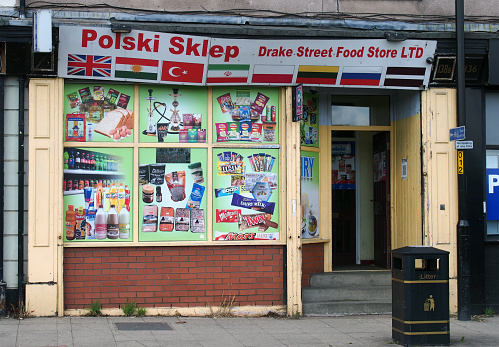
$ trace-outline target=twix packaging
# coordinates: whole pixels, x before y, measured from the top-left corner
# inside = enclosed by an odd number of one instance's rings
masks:
[[[278,224],[275,222],[271,221],[271,215],[266,213],[259,213],[255,214],[246,215],[238,214],[239,231],[243,231],[250,228],[258,227],[260,231],[264,231],[268,229],[268,227],[277,228]]]

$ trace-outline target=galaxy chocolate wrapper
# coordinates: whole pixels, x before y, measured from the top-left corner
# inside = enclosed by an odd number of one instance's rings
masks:
[[[235,193],[233,196],[231,204],[233,206],[241,207],[267,213],[272,215],[274,212],[275,202],[271,202],[261,201],[251,198],[245,197],[239,194]]]

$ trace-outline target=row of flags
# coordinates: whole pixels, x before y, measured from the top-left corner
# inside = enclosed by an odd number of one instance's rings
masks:
[[[206,84],[231,84],[244,83],[265,84],[269,83],[290,84],[332,85],[357,86],[380,86],[384,67],[371,67],[361,66],[349,67],[306,65],[299,65],[295,82],[294,80],[296,65],[230,64],[208,64],[208,68],[206,80]],[[204,64],[184,62],[122,57],[115,57],[115,63],[114,76],[112,76],[112,56],[68,54],[67,75],[130,79],[156,81],[160,76],[160,81],[184,83],[203,83]],[[383,86],[396,87],[410,87],[417,88],[423,85],[426,69],[422,67],[386,67],[386,71]],[[253,69],[249,82],[251,68]]]

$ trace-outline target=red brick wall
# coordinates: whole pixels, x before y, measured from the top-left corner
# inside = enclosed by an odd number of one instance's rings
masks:
[[[324,243],[319,243],[317,244],[304,244],[302,247],[302,286],[306,287],[310,285],[309,281],[311,274],[324,271]]]
[[[92,301],[99,300],[104,308],[116,308],[128,301],[134,300],[140,307],[185,307],[218,306],[223,299],[227,300],[235,295],[235,306],[254,305],[283,305],[285,301],[283,282],[283,246],[202,246],[198,247],[131,247],[109,248],[65,248],[64,253],[64,301],[65,309],[87,308]]]

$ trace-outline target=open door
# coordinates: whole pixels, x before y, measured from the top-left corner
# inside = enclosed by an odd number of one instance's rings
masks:
[[[390,154],[389,150],[390,146],[390,132],[381,132],[373,136],[373,169],[374,173],[373,182],[373,197],[374,219],[374,261],[376,266],[386,268],[390,268],[391,233],[390,226]]]

